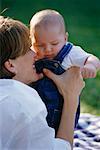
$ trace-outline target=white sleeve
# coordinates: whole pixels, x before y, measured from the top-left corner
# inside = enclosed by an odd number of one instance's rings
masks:
[[[86,60],[89,56],[90,56],[92,55],[84,51],[81,47],[77,46],[73,46],[70,52],[69,53],[64,59],[62,63],[63,68],[66,69],[67,69],[73,66],[82,67],[83,67]]]
[[[69,143],[63,140],[55,138],[55,134],[54,129],[50,128],[47,124],[45,116],[46,112],[45,113],[44,107],[38,114],[34,116],[34,109],[33,112],[33,119],[32,116],[29,114],[27,114],[20,110],[20,105],[15,103],[13,100],[9,101],[4,100],[2,104],[0,104],[0,145],[2,150],[4,149],[9,150],[19,149],[24,150],[70,150],[70,146]],[[10,109],[12,105],[13,109]],[[36,107],[38,107],[37,105]],[[18,110],[18,114],[17,112]]]
[[[27,144],[28,142],[28,148],[34,150],[71,150],[71,146],[70,146],[69,142],[68,142],[64,140],[55,138],[55,134],[54,129],[49,127],[47,124],[46,120],[43,115],[42,112],[31,122],[30,121],[30,126],[31,128],[27,135],[28,140]],[[32,134],[29,134],[30,133]]]
[[[59,138],[55,138],[54,149],[55,150],[71,150],[71,146],[70,143],[64,140]]]
[[[17,121],[17,122],[14,123],[12,122],[13,129],[9,135],[11,134],[11,136],[5,146],[5,147],[9,149],[5,149],[8,150],[19,149],[28,150],[61,150],[71,150],[71,146],[70,146],[69,142],[66,141],[61,139],[57,139],[55,138],[55,134],[54,129],[50,128],[47,124],[46,119],[44,117],[44,112],[41,111],[36,117],[31,120],[30,120],[23,114],[21,114],[21,115]],[[9,120],[10,122],[10,117]],[[12,118],[11,119],[12,121]]]
[[[47,113],[46,108],[41,99],[37,93],[37,92],[27,86],[17,84],[17,89],[18,89],[15,93],[16,87],[15,90],[13,86],[7,87],[2,88],[0,100],[0,148],[3,150],[12,150],[16,149],[21,150],[71,150],[69,142],[64,140],[55,138],[55,133],[53,128],[51,128],[47,125],[46,118]],[[5,89],[5,95],[4,92],[3,92]],[[7,84],[8,83],[4,84],[7,85]],[[13,89],[13,94],[12,92]]]

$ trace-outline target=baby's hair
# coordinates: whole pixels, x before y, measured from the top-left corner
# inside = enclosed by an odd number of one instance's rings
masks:
[[[49,25],[60,26],[60,27],[64,33],[66,32],[65,25],[65,23],[62,15],[58,12],[54,10],[48,9],[44,10],[38,12],[34,15],[33,16],[30,22],[30,32],[31,34],[33,30],[41,26],[45,28],[49,26]]]

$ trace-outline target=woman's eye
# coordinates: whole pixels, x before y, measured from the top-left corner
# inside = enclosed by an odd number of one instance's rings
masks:
[[[43,45],[36,45],[36,47],[43,47]]]
[[[36,45],[36,47],[40,47],[42,45]]]

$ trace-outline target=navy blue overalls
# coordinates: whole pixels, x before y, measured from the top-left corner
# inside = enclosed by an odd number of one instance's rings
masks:
[[[44,79],[39,80],[31,85],[31,87],[33,87],[38,93],[45,104],[47,108],[48,113],[47,118],[46,117],[49,126],[55,129],[56,133],[57,132],[59,125],[61,117],[63,104],[63,98],[61,94],[59,92],[56,86],[53,82],[53,81],[46,77],[42,78]],[[55,60],[59,61],[61,64],[64,58],[70,51],[73,46],[71,43],[66,44],[68,45],[64,45],[64,46],[58,54],[54,59]],[[79,103],[77,110],[75,121],[75,128],[76,126],[77,125],[80,113],[80,100]],[[60,73],[56,73],[58,74],[61,74],[65,72],[65,71],[62,67],[62,72],[60,69]]]

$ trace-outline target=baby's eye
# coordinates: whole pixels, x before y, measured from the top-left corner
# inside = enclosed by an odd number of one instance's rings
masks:
[[[60,43],[58,42],[54,43],[51,44],[53,45],[58,45]]]

